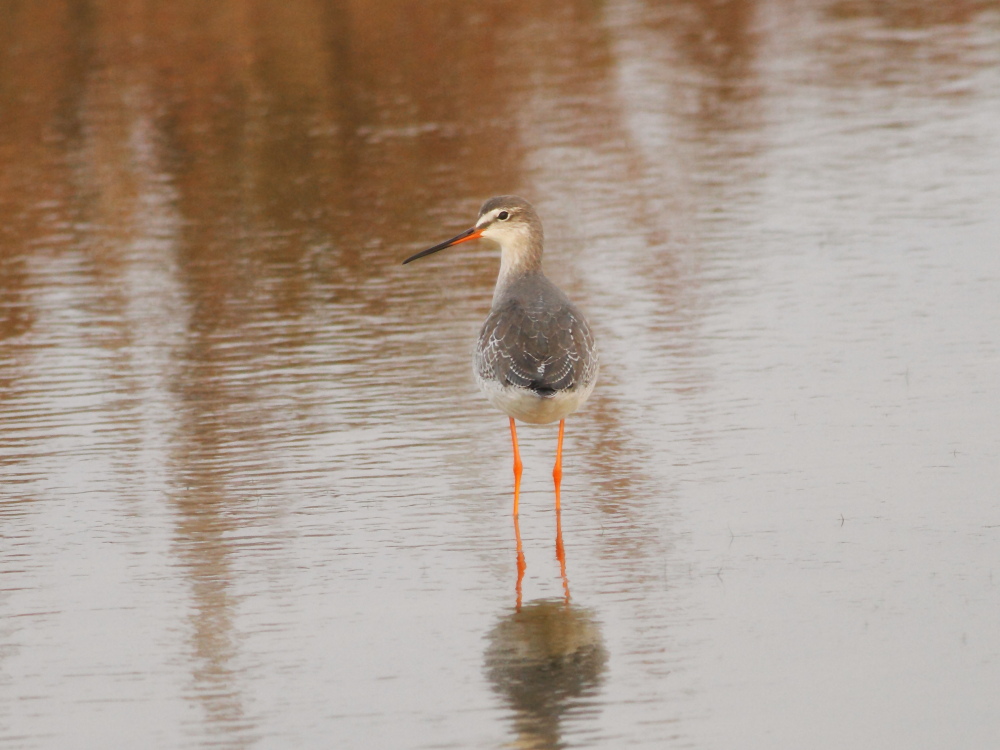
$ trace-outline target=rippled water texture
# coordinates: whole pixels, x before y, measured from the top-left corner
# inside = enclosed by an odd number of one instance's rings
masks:
[[[508,3],[40,0],[3,5],[0,37],[0,748],[57,748],[989,748],[1000,738],[1000,7],[996,1],[710,0]],[[567,421],[561,518],[553,512],[554,426],[522,428],[523,488],[519,529],[510,517],[512,479],[508,424],[475,390],[470,354],[498,272],[495,249],[470,242],[403,268],[401,259],[469,227],[484,198],[509,191],[532,199],[546,224],[548,272],[588,314],[604,356],[600,383],[584,410]]]

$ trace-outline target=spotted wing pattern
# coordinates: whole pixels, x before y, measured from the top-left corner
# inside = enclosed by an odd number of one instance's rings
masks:
[[[588,386],[597,376],[598,360],[593,337],[583,314],[552,286],[541,295],[510,295],[492,309],[481,330],[475,358],[476,371],[480,378],[507,386],[529,389],[544,397]]]

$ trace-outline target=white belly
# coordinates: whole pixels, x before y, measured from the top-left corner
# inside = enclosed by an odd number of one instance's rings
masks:
[[[546,424],[559,421],[582,406],[590,395],[594,386],[593,382],[587,387],[558,392],[548,397],[541,397],[533,390],[514,387],[503,387],[496,381],[477,378],[479,386],[492,405],[509,416],[521,421],[532,424]]]

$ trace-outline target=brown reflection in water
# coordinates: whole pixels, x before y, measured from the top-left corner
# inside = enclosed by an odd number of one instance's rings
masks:
[[[300,260],[309,246],[288,236],[301,234],[325,246],[322,268],[336,280],[353,280],[336,289],[348,300],[358,279],[384,274],[385,265],[405,248],[441,231],[429,210],[442,194],[461,196],[492,194],[492,185],[517,182],[517,138],[495,113],[505,108],[505,88],[493,73],[495,38],[503,16],[467,13],[463,3],[380,2],[220,3],[207,10],[204,4],[188,0],[159,7],[154,23],[164,41],[159,62],[166,102],[164,125],[175,151],[185,217],[217,227],[216,252],[222,256],[241,225],[249,247],[269,262]],[[444,68],[451,72],[445,82],[439,73]]]
[[[1000,10],[997,0],[955,0],[933,3],[916,0],[899,0],[889,3],[874,3],[861,0],[834,0],[820,9],[820,24],[835,28],[837,33],[819,39],[817,59],[827,66],[817,77],[827,86],[858,92],[874,86],[890,92],[912,91],[918,98],[935,97],[943,100],[968,94],[970,82],[964,78],[974,70],[977,60],[968,51],[977,44],[992,44],[992,40],[976,39],[977,26],[984,12]]]
[[[825,13],[836,19],[852,19],[864,17],[876,18],[888,28],[899,29],[927,28],[941,25],[966,23],[975,18],[985,10],[996,7],[996,0],[946,0],[930,3],[919,0],[895,0],[891,2],[872,2],[868,0],[835,0],[825,5]]]
[[[659,37],[665,46],[658,56],[672,67],[661,70],[662,81],[670,83],[675,96],[667,105],[674,116],[700,123],[700,129],[691,132],[690,136],[701,134],[711,139],[718,131],[751,129],[759,126],[758,115],[750,105],[762,95],[762,84],[757,79],[756,66],[760,52],[761,32],[758,23],[763,4],[755,0],[726,0],[719,2],[700,0],[678,0],[667,3],[645,3],[644,29]]]
[[[521,605],[521,588],[525,567],[518,520],[514,517],[517,558],[516,602],[514,611],[501,616],[487,636],[488,645],[485,654],[486,674],[493,688],[503,699],[512,712],[516,747],[543,749],[563,747],[563,722],[569,717],[579,719],[597,710],[593,704],[602,683],[608,657],[600,627],[592,610],[571,603],[561,528],[561,518],[556,514],[556,552],[565,593],[562,600],[540,599]]]
[[[65,203],[71,180],[62,156],[65,140],[75,128],[72,123],[73,95],[79,88],[87,54],[63,21],[64,12],[13,5],[4,9],[4,22],[0,24],[0,111],[4,120],[0,136],[0,312],[0,342],[5,344],[4,356],[0,358],[0,382],[6,395],[11,395],[7,388],[17,384],[17,338],[29,332],[38,317],[31,298],[31,247],[43,243],[64,246],[72,223],[66,213]]]

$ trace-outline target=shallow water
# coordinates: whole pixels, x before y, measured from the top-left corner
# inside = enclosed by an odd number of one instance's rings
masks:
[[[1000,736],[1000,252],[1000,5],[994,2],[551,2],[476,6],[458,2],[37,3],[8,7],[0,38],[0,747],[407,747],[985,748]],[[552,512],[553,427],[522,428],[523,490],[518,528],[511,521],[509,437],[504,416],[491,411],[472,381],[471,351],[498,269],[494,251],[472,242],[403,268],[400,260],[469,226],[484,198],[508,191],[531,198],[546,224],[548,273],[587,311],[603,352],[602,379],[583,412],[568,419],[561,517]]]

